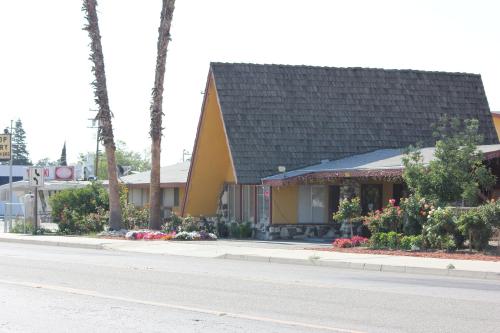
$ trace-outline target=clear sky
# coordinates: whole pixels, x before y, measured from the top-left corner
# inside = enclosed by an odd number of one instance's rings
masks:
[[[491,110],[500,110],[500,1],[466,1],[342,0],[177,0],[171,32],[172,38],[167,59],[166,82],[164,98],[164,137],[162,147],[162,165],[182,161],[182,149],[192,150],[210,61],[295,64],[341,67],[368,67],[481,73]],[[8,126],[11,119],[22,119],[27,135],[28,149],[34,162],[44,157],[58,160],[63,144],[66,140],[69,162],[76,162],[78,153],[95,150],[95,131],[87,128],[94,108],[88,45],[90,40],[82,27],[84,23],[80,0],[2,0],[0,4],[0,33],[2,45],[0,55],[0,129]],[[99,0],[98,8],[110,101],[116,138],[125,141],[130,149],[141,151],[149,148],[149,116],[150,94],[153,83],[161,0]]]

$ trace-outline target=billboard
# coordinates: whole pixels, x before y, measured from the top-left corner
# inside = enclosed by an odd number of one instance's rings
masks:
[[[11,135],[9,134],[0,134],[0,161],[10,161],[11,157]]]

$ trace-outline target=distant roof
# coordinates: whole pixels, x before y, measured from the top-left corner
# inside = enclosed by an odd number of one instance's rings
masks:
[[[43,185],[40,189],[47,190],[62,190],[70,188],[77,188],[84,187],[92,183],[89,181],[67,181],[49,180],[45,180]],[[12,182],[13,190],[25,190],[29,191],[33,189],[28,180],[22,180],[18,181]],[[9,189],[9,184],[0,185],[0,192],[1,194],[4,190],[6,193]]]
[[[187,177],[188,175],[190,162],[188,161],[186,162],[178,163],[173,165],[162,167],[160,170],[160,183],[164,185],[173,184],[182,184],[187,182]],[[150,183],[150,171],[145,171],[147,172],[143,172],[122,177],[120,178],[125,184],[138,185],[142,184],[144,185]]]
[[[403,160],[406,152],[402,149],[382,149],[372,152],[353,156],[333,161],[329,161],[292,171],[267,177],[262,180],[264,184],[271,184],[294,178],[315,174],[336,175],[340,177],[381,175],[400,175],[404,167]],[[500,144],[494,145],[484,145],[478,146],[478,150],[484,153],[485,159],[490,159],[496,157],[500,157]],[[429,147],[420,149],[424,165],[428,165],[430,161],[434,160],[435,147]]]
[[[211,67],[220,104],[238,183],[260,183],[260,179],[276,173],[277,167],[282,165],[291,170],[317,163],[326,159],[332,160],[385,148],[402,148],[418,142],[425,146],[434,146],[431,126],[444,114],[461,119],[477,118],[480,123],[480,131],[484,136],[486,144],[496,144],[498,141],[480,75],[475,74],[357,68],[337,68],[302,66],[212,63]]]
[[[492,115],[492,116],[496,117],[500,117],[500,111],[491,111]]]

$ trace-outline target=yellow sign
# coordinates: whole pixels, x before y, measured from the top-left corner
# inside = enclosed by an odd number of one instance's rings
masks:
[[[11,135],[9,134],[0,134],[0,161],[9,161],[11,158]]]

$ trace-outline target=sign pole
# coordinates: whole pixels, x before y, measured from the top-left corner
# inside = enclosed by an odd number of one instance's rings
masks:
[[[34,227],[33,234],[35,234],[37,233],[38,225],[38,187],[35,187],[34,190],[34,214],[33,212],[34,219],[33,223]]]
[[[29,179],[30,187],[34,189],[34,201],[33,206],[34,210],[33,215],[33,224],[34,228],[33,232],[35,235],[38,228],[38,189],[43,188],[44,184],[44,168],[31,167],[29,170]]]
[[[9,200],[10,204],[9,211],[9,230],[13,229],[12,228],[12,216],[13,196],[13,186],[12,171],[13,163],[12,142],[13,124],[13,120],[11,120],[10,130],[11,138],[10,136],[11,143],[10,141],[11,146],[11,150],[9,168]],[[5,226],[6,222],[4,222]]]

